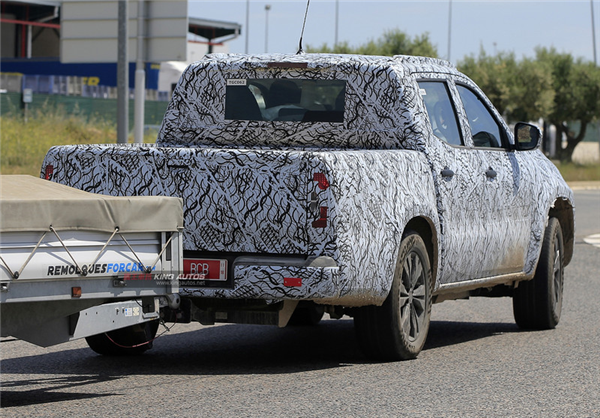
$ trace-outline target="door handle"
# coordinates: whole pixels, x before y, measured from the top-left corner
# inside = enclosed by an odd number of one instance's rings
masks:
[[[450,168],[446,166],[441,172],[442,177],[449,179],[453,177],[455,173]]]
[[[486,172],[486,176],[491,179],[493,179],[497,176],[497,172],[490,167]]]

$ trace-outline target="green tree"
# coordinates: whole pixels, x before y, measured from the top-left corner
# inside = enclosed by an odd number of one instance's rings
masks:
[[[589,62],[585,62],[581,59],[575,60],[571,54],[559,53],[553,48],[537,48],[536,53],[537,61],[550,67],[552,73],[553,89],[555,93],[553,110],[547,116],[548,121],[557,128],[556,143],[557,157],[562,161],[571,161],[573,152],[576,146],[583,140],[589,123],[600,118],[600,68]],[[567,144],[566,148],[562,148],[562,135],[566,136]],[[579,131],[574,131],[572,122],[579,122]]]
[[[515,73],[516,63],[514,54],[499,53],[495,56],[488,56],[482,48],[478,56],[479,57],[469,56],[458,62],[457,66],[459,70],[470,77],[486,94],[500,113],[506,117],[506,111],[511,102],[511,74]]]
[[[547,117],[554,107],[554,102],[555,92],[553,88],[553,81],[551,69],[549,66],[529,58],[524,58],[517,64],[515,73],[511,79],[511,98],[506,110],[507,118],[510,122],[525,121],[532,121]]]
[[[458,69],[469,76],[486,94],[498,110],[508,122],[527,121],[536,120],[549,114],[553,107],[554,92],[550,67],[527,58],[517,61],[513,53],[500,52],[494,56],[488,56],[482,48],[477,58],[471,55],[458,62]]]
[[[325,44],[318,48],[314,48],[309,45],[306,50],[310,52],[373,55],[393,56],[394,55],[413,55],[433,57],[437,57],[437,48],[431,43],[428,32],[412,38],[402,31],[396,29],[386,31],[381,37],[376,40],[371,40],[364,44],[356,47],[352,47],[346,42],[342,42],[330,47]]]

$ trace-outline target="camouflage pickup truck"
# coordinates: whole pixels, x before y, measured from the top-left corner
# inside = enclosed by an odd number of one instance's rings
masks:
[[[176,87],[155,144],[146,146],[120,145],[58,146],[48,152],[40,174],[51,180],[91,192],[121,196],[162,195],[182,197],[185,206],[184,275],[180,277],[182,310],[165,314],[166,320],[274,324],[316,324],[325,311],[333,318],[352,315],[361,347],[369,358],[388,360],[415,358],[427,337],[432,303],[473,296],[512,297],[516,322],[521,328],[544,329],[556,327],[561,313],[564,268],[572,257],[574,237],[574,196],[552,163],[539,151],[540,131],[533,125],[518,122],[512,131],[479,88],[445,60],[409,56],[387,57],[325,54],[269,55],[213,54],[187,67]]]

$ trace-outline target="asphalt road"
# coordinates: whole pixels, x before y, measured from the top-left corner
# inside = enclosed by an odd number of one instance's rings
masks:
[[[590,235],[600,233],[600,190],[575,190],[576,234],[576,238],[583,238]]]
[[[155,342],[155,348],[140,357],[116,358],[97,356],[81,340],[45,349],[18,340],[3,338],[1,342],[1,416],[107,416],[296,417],[493,416],[600,417],[600,249],[584,242],[584,236],[600,232],[600,190],[576,192],[578,230],[574,259],[567,268],[562,320],[556,330],[535,332],[520,331],[513,322],[511,300],[507,298],[452,301],[434,305],[430,335],[418,360],[392,363],[370,363],[361,355],[355,340],[351,319],[325,320],[317,327],[280,329],[263,326],[224,325],[205,327],[197,324],[178,325]]]

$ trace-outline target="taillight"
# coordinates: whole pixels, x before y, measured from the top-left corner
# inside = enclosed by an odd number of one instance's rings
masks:
[[[323,228],[327,227],[327,219],[328,207],[324,206],[319,206],[318,193],[312,191],[311,203],[310,207],[313,212],[319,209],[318,214],[320,217],[312,222],[312,226],[315,228]],[[326,177],[324,173],[313,173],[313,181],[317,182],[317,184],[320,190],[325,190],[329,188],[330,184]]]
[[[327,217],[328,207],[321,206],[320,209],[320,218],[312,222],[312,226],[315,228],[323,228],[327,226]]]
[[[51,180],[53,173],[54,169],[53,165],[47,165],[45,168],[45,179],[47,180]]]
[[[319,182],[318,183],[318,187],[322,190],[326,190],[329,186],[330,185],[324,173],[314,173],[313,177],[313,181]]]

